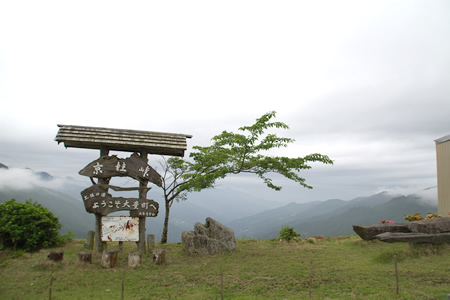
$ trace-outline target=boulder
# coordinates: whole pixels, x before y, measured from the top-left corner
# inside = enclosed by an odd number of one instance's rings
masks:
[[[411,232],[409,227],[409,223],[386,223],[388,224],[366,225],[353,225],[354,232],[358,234],[363,240],[369,240],[376,239],[377,235],[387,232],[400,233],[407,233]]]
[[[410,231],[414,233],[425,233],[432,234],[445,233],[450,232],[450,217],[441,217],[443,218],[438,218],[424,219],[419,221],[411,222],[410,225]]]
[[[232,250],[238,247],[235,238],[234,231],[213,219],[208,217],[204,225],[198,222],[194,225],[194,231],[186,231],[182,233],[182,247],[187,253],[194,254],[194,253],[201,254],[212,255],[227,250]]]

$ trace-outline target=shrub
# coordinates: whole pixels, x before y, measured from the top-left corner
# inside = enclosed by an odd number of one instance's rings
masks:
[[[394,223],[394,221],[391,221],[383,220],[379,223],[381,224],[385,224]]]
[[[54,216],[52,212],[45,208],[39,203],[28,200],[24,203],[16,202],[14,198],[0,205],[0,240],[4,247],[9,247],[15,250],[20,249],[27,251],[33,251],[57,245],[63,241],[59,236],[58,231],[61,227],[58,218]]]
[[[416,213],[412,215],[405,215],[405,218],[404,219],[409,221],[410,222],[422,220],[424,218],[419,214],[421,213]]]
[[[441,218],[441,216],[433,213],[428,213],[425,218],[425,219],[436,218]]]
[[[297,234],[294,229],[288,226],[284,226],[279,233],[279,239],[280,239],[284,240],[289,241],[295,238],[300,236],[300,234]]]
[[[414,221],[418,221],[424,219],[420,214],[421,213],[416,213],[412,215],[405,215],[405,220],[407,220],[411,222]],[[426,219],[435,218],[439,218],[442,216],[432,213],[428,213],[425,218]]]

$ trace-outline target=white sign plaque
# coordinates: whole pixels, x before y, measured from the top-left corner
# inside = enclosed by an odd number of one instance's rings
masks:
[[[111,216],[112,217],[102,217],[102,221],[101,240],[104,242],[117,242],[115,241],[124,242],[139,242],[139,217],[131,217],[119,216],[115,217]]]

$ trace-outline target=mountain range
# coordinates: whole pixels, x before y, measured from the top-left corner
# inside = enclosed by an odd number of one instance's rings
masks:
[[[347,201],[336,199],[303,203],[292,203],[279,207],[273,208],[275,202],[253,199],[244,193],[223,189],[212,189],[189,195],[189,200],[174,204],[171,209],[168,242],[180,242],[182,231],[193,230],[195,222],[204,222],[208,216],[233,229],[236,237],[263,239],[277,238],[282,227],[287,226],[294,227],[301,237],[322,236],[341,236],[354,234],[351,225],[364,224],[377,224],[384,219],[403,223],[405,214],[420,212],[424,215],[430,212],[437,213],[437,188],[433,187],[407,196],[385,192],[365,197],[360,197]],[[94,230],[94,215],[86,213],[79,192],[89,186],[89,182],[82,183],[70,178],[56,178],[45,172],[35,172],[29,169],[12,169],[0,163],[0,204],[13,198],[21,202],[31,199],[40,203],[54,213],[63,225],[62,234],[72,230],[78,238],[85,238],[88,230]],[[146,219],[146,234],[154,234],[158,240],[161,236],[165,211],[160,189],[150,191],[148,197],[160,203],[159,216]],[[18,178],[26,179],[24,184],[17,184]],[[127,212],[119,212],[114,215],[127,215]]]

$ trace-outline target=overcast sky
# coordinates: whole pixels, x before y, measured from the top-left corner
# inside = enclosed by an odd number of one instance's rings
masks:
[[[224,130],[235,131],[239,126],[250,125],[265,112],[277,111],[277,120],[289,124],[290,130],[278,134],[296,139],[296,143],[278,153],[292,158],[316,152],[329,155],[335,162],[334,166],[313,165],[313,169],[302,174],[314,188],[310,191],[280,179],[284,191],[272,194],[287,202],[338,198],[346,200],[386,190],[407,193],[437,185],[435,140],[450,133],[450,0],[357,1],[244,1],[17,1],[0,0],[0,162],[11,167],[26,167],[60,176],[81,177],[76,173],[99,155],[98,151],[66,148],[54,141],[59,124],[69,124],[192,134],[187,146],[210,144],[208,139]],[[244,191],[256,195],[272,195],[259,179],[246,176],[233,176],[220,183],[219,187]]]

